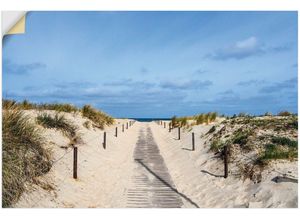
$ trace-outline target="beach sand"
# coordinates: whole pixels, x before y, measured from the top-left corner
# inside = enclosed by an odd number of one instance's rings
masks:
[[[51,129],[43,129],[43,135],[47,140],[47,146],[52,152],[54,163],[49,173],[36,179],[38,184],[28,184],[27,191],[21,197],[18,203],[13,207],[52,207],[101,208],[123,208],[128,206],[128,191],[134,187],[133,178],[136,174],[138,165],[134,159],[136,144],[143,129],[149,128],[172,181],[175,194],[182,200],[182,207],[191,208],[197,207],[204,208],[248,207],[252,208],[265,207],[298,207],[298,184],[290,182],[277,183],[271,180],[280,173],[290,172],[297,176],[297,162],[279,162],[271,168],[264,171],[262,182],[255,184],[249,180],[243,181],[230,173],[227,179],[223,178],[223,166],[222,161],[215,158],[204,146],[205,139],[201,136],[208,131],[213,124],[193,126],[192,131],[182,130],[181,140],[177,140],[177,130],[175,129],[170,132],[164,127],[153,122],[148,123],[136,122],[129,128],[122,132],[122,125],[130,120],[117,119],[116,124],[101,130],[97,128],[86,129],[82,124],[87,120],[78,114],[64,113],[67,118],[79,127],[79,131],[82,137],[83,143],[78,145],[78,179],[72,179],[73,153],[72,148],[65,148],[70,141],[58,131]],[[195,151],[191,151],[191,132],[195,132],[195,139],[196,147]],[[107,146],[105,150],[102,144],[104,130],[107,134]],[[139,168],[139,172],[144,172],[147,178],[155,179],[155,176]],[[26,111],[33,118],[37,115],[37,111]],[[118,125],[118,137],[115,137],[115,129]],[[155,180],[162,188],[161,180]]]
[[[257,208],[276,207],[285,208],[298,206],[298,183],[286,182],[277,183],[271,180],[279,175],[290,173],[297,176],[298,172],[298,162],[279,162],[263,172],[263,178],[261,182],[256,184],[249,180],[242,181],[230,173],[230,163],[229,166],[229,178],[223,178],[224,172],[224,166],[221,160],[214,157],[214,154],[204,147],[205,139],[200,138],[215,124],[194,126],[190,132],[182,130],[181,135],[181,141],[177,140],[179,130],[175,129],[170,133],[162,126],[152,123],[151,125],[155,138],[159,144],[161,152],[164,158],[177,189],[188,197],[202,208],[244,208]],[[192,147],[191,131],[195,133],[195,151],[191,151]],[[186,202],[186,207],[194,207],[188,202]]]

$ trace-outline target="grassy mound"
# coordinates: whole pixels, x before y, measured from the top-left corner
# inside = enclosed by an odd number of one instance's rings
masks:
[[[63,103],[41,104],[32,103],[26,100],[25,100],[21,102],[17,102],[14,100],[7,100],[3,99],[2,101],[2,105],[4,109],[13,106],[18,108],[21,110],[53,110],[59,112],[63,112],[72,113],[81,112],[83,116],[89,119],[94,123],[93,125],[98,128],[103,129],[105,125],[111,125],[114,123],[114,119],[110,116],[105,113],[94,108],[89,105],[85,105],[82,109],[78,108],[77,107],[70,104]],[[43,116],[44,119],[40,118],[42,120],[47,124],[51,123],[49,117]],[[59,124],[59,121],[55,122]]]
[[[212,132],[207,132],[206,136],[211,136],[207,143],[212,151],[216,153],[221,152],[224,146],[229,146],[230,150],[230,160],[232,164],[231,167],[238,166],[244,171],[243,175],[249,176],[251,178],[255,173],[253,170],[260,172],[263,167],[269,165],[275,160],[296,160],[298,157],[298,143],[297,139],[298,135],[298,117],[294,115],[285,116],[267,116],[263,117],[247,116],[236,116],[225,120],[220,124],[214,128]],[[250,170],[252,174],[249,174]]]
[[[91,120],[94,124],[94,126],[99,127],[97,128],[103,129],[105,125],[111,125],[114,123],[114,119],[110,116],[106,114],[103,112],[99,111],[95,109],[89,105],[84,105],[82,109],[82,113],[83,117],[85,117]]]
[[[3,106],[2,137],[3,142],[2,147],[2,203],[3,207],[8,207],[16,202],[25,190],[25,183],[28,182],[33,181],[34,177],[47,173],[51,169],[50,153],[43,148],[44,141],[35,125],[29,122],[28,117],[24,116],[22,112],[11,103],[3,103],[7,106]]]

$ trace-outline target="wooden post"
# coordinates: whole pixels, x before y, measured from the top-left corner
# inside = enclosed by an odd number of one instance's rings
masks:
[[[116,127],[115,131],[115,135],[117,138],[118,132],[118,127]]]
[[[103,148],[106,149],[106,132],[104,132],[103,143]]]
[[[77,179],[77,163],[78,151],[77,147],[74,147],[73,150],[73,178],[76,179]]]
[[[180,140],[180,127],[178,127],[178,140]]]
[[[124,132],[124,124],[122,124],[122,132]]]
[[[224,178],[227,178],[228,176],[228,148],[226,144],[224,147],[224,153],[223,151],[224,155]]]
[[[128,121],[126,124],[126,129],[128,129]]]
[[[192,149],[194,152],[195,148],[195,143],[194,132],[192,132]]]
[[[171,132],[171,124],[169,124],[169,132]]]
[[[164,122],[164,128],[166,128],[166,122]]]

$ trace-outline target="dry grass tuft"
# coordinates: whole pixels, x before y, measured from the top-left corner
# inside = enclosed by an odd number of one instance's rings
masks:
[[[90,129],[91,129],[92,125],[90,121],[88,121],[88,120],[84,122],[83,125],[85,128]]]
[[[83,117],[85,117],[89,119],[93,122],[95,127],[97,127],[101,129],[104,129],[104,126],[107,125],[111,125],[114,123],[114,119],[110,116],[105,113],[95,109],[89,105],[85,105],[82,109],[82,113]]]
[[[51,169],[50,152],[43,148],[44,141],[37,127],[33,124],[29,122],[28,117],[23,114],[12,102],[4,102],[5,107],[3,110],[2,133],[3,134],[2,138],[3,142],[2,149],[2,160],[3,158],[2,167],[2,203],[3,207],[9,207],[14,204],[25,190],[25,183],[32,181],[36,177],[46,173]]]
[[[32,103],[26,100],[25,100],[21,102],[17,102],[14,100],[7,100],[3,99],[2,101],[3,105],[2,103],[3,110],[4,109],[13,105],[13,106],[17,107],[22,110],[29,110],[33,109],[38,110],[54,110],[60,112],[66,112],[70,113],[79,112],[80,110],[80,109],[70,104],[62,103],[41,104]]]
[[[75,126],[70,122],[66,119],[65,119],[64,115],[59,115],[61,114],[57,113],[53,116],[49,114],[45,113],[41,113],[43,114],[38,115],[36,119],[37,123],[45,128],[50,128],[57,129],[62,131],[64,135],[70,138],[74,137],[76,134],[77,127]]]

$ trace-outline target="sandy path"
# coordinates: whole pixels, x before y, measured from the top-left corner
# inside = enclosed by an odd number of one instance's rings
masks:
[[[183,204],[181,199],[181,195],[177,190],[161,155],[158,147],[153,137],[152,132],[149,126],[149,123],[140,123],[142,124],[139,130],[139,137],[135,149],[133,157],[135,163],[135,167],[133,172],[132,181],[127,192],[127,207],[142,208],[180,208]]]

